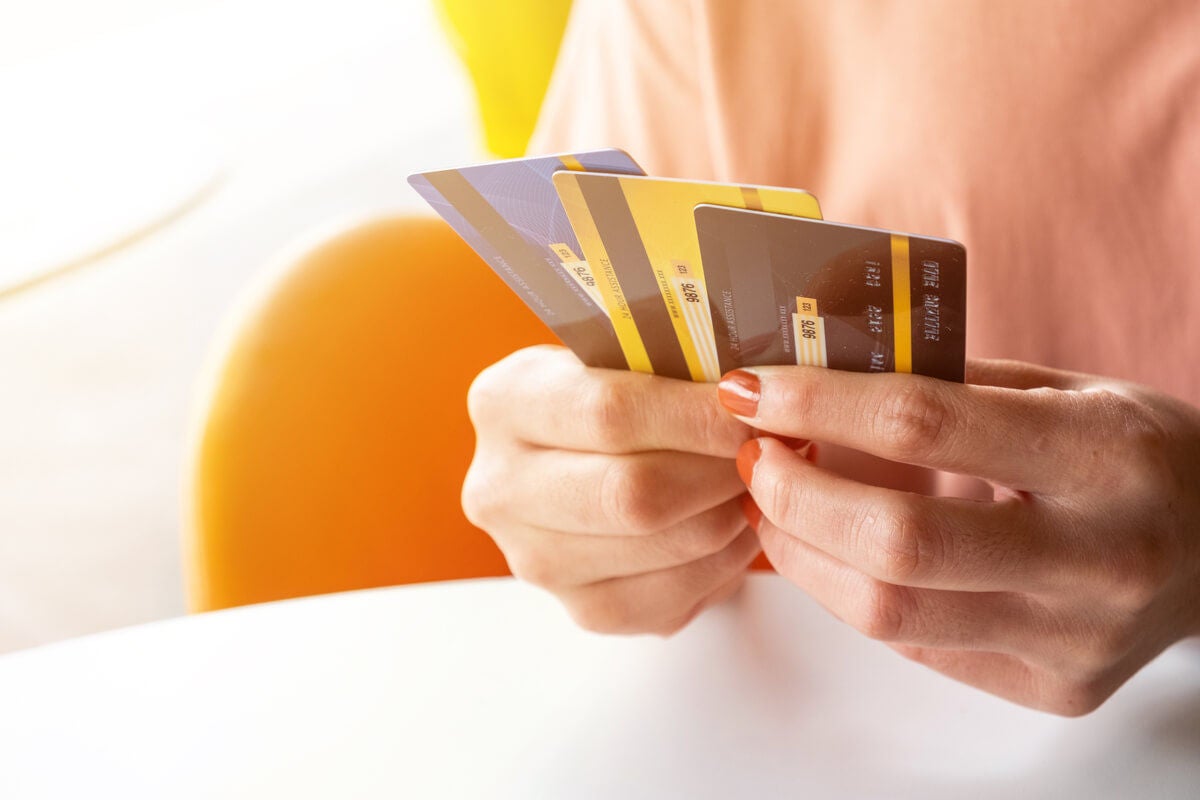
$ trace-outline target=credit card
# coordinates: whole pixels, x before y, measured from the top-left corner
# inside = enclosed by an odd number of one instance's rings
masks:
[[[561,172],[552,178],[597,280],[626,359],[633,369],[671,377],[703,381],[718,381],[721,374],[702,257],[697,240],[693,209],[697,204],[711,203],[742,208],[755,208],[819,218],[820,210],[816,198],[802,190],[647,177]]]
[[[556,170],[593,170],[608,173],[643,174],[640,168],[628,154],[614,148],[566,155],[516,159],[411,175],[408,182],[459,234],[554,333],[588,366],[624,369],[628,366],[598,287],[551,181]]]
[[[717,348],[722,371],[753,365],[806,364],[860,372],[909,372],[962,383],[965,375],[966,251],[961,244],[949,240],[712,205],[698,205],[694,214],[716,328]]]

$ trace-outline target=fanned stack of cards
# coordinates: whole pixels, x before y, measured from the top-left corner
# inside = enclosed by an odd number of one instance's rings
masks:
[[[822,221],[817,198],[804,190],[649,177],[624,151],[609,149],[575,154],[510,160],[410,175],[409,182],[585,364],[699,381],[717,381],[723,373],[744,366],[800,364],[863,372],[908,372],[962,382],[965,356],[965,248],[954,241]]]

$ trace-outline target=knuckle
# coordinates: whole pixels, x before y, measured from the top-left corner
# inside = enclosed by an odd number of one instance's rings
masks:
[[[502,400],[504,391],[502,387],[507,384],[506,373],[508,372],[506,359],[484,368],[472,381],[467,391],[467,408],[469,417],[476,428],[493,418],[494,410]]]
[[[796,532],[802,528],[801,522],[803,518],[803,482],[788,480],[778,471],[771,468],[769,459],[762,459],[754,469],[754,497],[764,513],[774,524],[787,531]]]
[[[668,525],[668,501],[656,487],[657,472],[643,460],[634,458],[619,458],[608,461],[599,484],[600,501],[608,516],[619,531],[634,533],[655,533]]]
[[[1117,386],[1097,386],[1085,390],[1081,393],[1088,398],[1087,408],[1093,416],[1098,409],[1109,424],[1119,428],[1125,426],[1137,427],[1142,421],[1142,404]]]
[[[561,569],[553,560],[536,551],[511,551],[502,547],[507,564],[514,577],[532,585],[551,590],[555,590],[563,585],[561,578]]]
[[[487,469],[479,457],[472,461],[465,477],[460,498],[463,512],[469,522],[477,527],[485,530],[495,523],[500,516],[499,512],[503,505],[503,493],[497,490],[496,482],[490,475],[491,470]]]
[[[904,583],[936,572],[943,559],[942,548],[936,544],[938,539],[928,533],[934,526],[925,508],[914,499],[903,497],[866,506],[856,514],[854,534],[857,544],[874,562],[878,577],[886,581]]]
[[[1071,716],[1078,716],[1094,710],[1117,688],[1112,678],[1123,662],[1138,644],[1137,629],[1129,622],[1093,621],[1077,621],[1061,630],[1057,637],[1061,658],[1048,666],[1051,672],[1044,702],[1056,713]]]
[[[871,580],[864,591],[855,609],[851,624],[867,637],[884,642],[897,642],[902,640],[905,632],[905,615],[904,590],[881,581]]]
[[[1101,674],[1129,654],[1135,645],[1135,637],[1131,630],[1123,626],[1111,626],[1092,635],[1083,663],[1085,675]]]
[[[698,441],[706,443],[716,453],[734,456],[742,445],[755,435],[751,427],[733,417],[718,404],[714,396],[709,403],[705,405],[698,421],[697,431]]]
[[[594,633],[605,634],[620,634],[638,632],[636,617],[632,614],[629,604],[610,591],[598,589],[566,604],[569,615],[580,628]]]
[[[784,396],[780,407],[787,408],[790,415],[799,420],[811,419],[823,412],[820,407],[822,395],[816,382],[809,380],[783,382]]]
[[[583,388],[579,416],[597,447],[604,450],[617,450],[623,446],[630,423],[637,411],[636,397],[624,380],[605,379],[588,381]]]
[[[923,459],[938,455],[946,446],[953,429],[953,410],[938,390],[925,381],[905,381],[902,387],[885,395],[873,417],[874,435],[891,446],[896,455],[902,458]]]
[[[531,374],[536,373],[543,378],[549,378],[556,387],[562,382],[561,372],[579,367],[576,361],[573,366],[564,366],[558,348],[535,346],[518,350],[484,368],[475,377],[468,388],[466,400],[469,417],[476,427],[504,417],[512,412],[513,398],[521,384],[529,382]]]
[[[653,534],[654,544],[661,556],[672,564],[689,563],[720,552],[726,548],[739,534],[743,526],[695,518],[685,529],[666,531]]]
[[[1032,415],[1040,414],[1053,415],[1056,409],[1070,408],[1073,403],[1076,407],[1069,412],[1068,419],[1075,419],[1087,417],[1082,403],[1075,402],[1076,392],[1043,386],[1022,391]],[[1064,433],[1060,426],[1026,426],[1022,433],[1022,445],[1032,459],[1045,459],[1058,457],[1063,447]]]
[[[1096,711],[1111,695],[1113,690],[1106,681],[1096,678],[1067,681],[1049,693],[1041,704],[1045,710],[1063,717],[1081,717]]]
[[[747,529],[747,524],[739,509],[733,522],[726,522],[719,524],[710,522],[697,525],[698,532],[692,554],[695,559],[711,556],[727,550]]]
[[[681,631],[691,623],[698,614],[698,611],[690,611],[689,613],[664,622],[646,631],[646,632],[664,639],[670,638]]]
[[[1145,488],[1152,489],[1171,484],[1176,480],[1170,467],[1169,457],[1174,439],[1170,426],[1151,409],[1135,396],[1115,387],[1099,387],[1086,390],[1080,395],[1080,414],[1090,429],[1095,429],[1097,420],[1103,424],[1110,449],[1119,452],[1124,459],[1131,460],[1130,469],[1123,470],[1121,474],[1139,482]]]
[[[1172,577],[1182,555],[1180,546],[1158,531],[1149,530],[1123,539],[1120,555],[1113,561],[1109,597],[1122,609],[1133,612],[1143,611],[1157,599]]]
[[[1159,432],[1139,434],[1140,440],[1132,449],[1132,462],[1125,475],[1130,482],[1133,494],[1159,504],[1159,510],[1169,510],[1170,500],[1185,494],[1188,488],[1174,466],[1166,443]]]
[[[806,573],[806,552],[795,537],[781,531],[773,526],[761,526],[757,534],[759,545],[774,570],[779,574],[799,585],[803,585]]]
[[[1125,473],[1136,481],[1135,486],[1143,495],[1154,496],[1165,494],[1174,494],[1181,490],[1180,480],[1173,467],[1170,455],[1174,445],[1172,435],[1166,425],[1140,407],[1136,414],[1126,418],[1124,429],[1126,450],[1134,460],[1133,468]]]

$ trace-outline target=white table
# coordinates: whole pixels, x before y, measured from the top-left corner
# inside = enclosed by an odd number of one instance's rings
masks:
[[[0,797],[243,798],[356,797],[880,797],[1195,797],[1200,783],[1200,651],[1185,645],[1165,653],[1094,715],[1071,721],[1028,711],[951,682],[850,631],[777,576],[753,576],[741,594],[672,639],[600,637],[577,630],[549,595],[505,579],[368,591],[279,603],[151,624],[0,657]]]

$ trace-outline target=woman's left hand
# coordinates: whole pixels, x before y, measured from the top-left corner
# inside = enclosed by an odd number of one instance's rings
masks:
[[[866,375],[807,367],[763,367],[729,373],[719,386],[723,404],[740,419],[767,433],[833,443],[895,461],[979,477],[994,486],[993,501],[929,497],[866,485],[821,468],[777,441],[766,437],[748,441],[739,454],[739,469],[760,512],[750,507],[763,548],[777,570],[851,625],[903,654],[957,679],[1028,706],[1073,716],[1094,710],[1133,674],[1170,644],[1200,632],[1200,410],[1138,385],[1013,362],[971,361],[966,386],[910,375]]]

